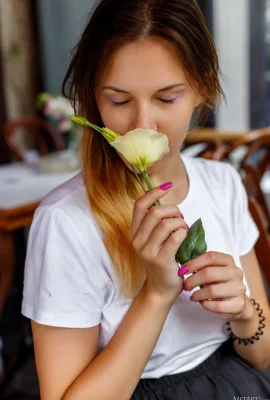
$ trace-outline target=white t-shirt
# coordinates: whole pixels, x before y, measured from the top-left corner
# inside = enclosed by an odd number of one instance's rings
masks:
[[[120,293],[112,263],[104,245],[101,231],[91,214],[83,181],[79,174],[50,193],[36,210],[29,236],[26,261],[22,310],[23,315],[41,324],[60,327],[85,328],[100,324],[99,352],[107,345],[131,304],[131,300],[125,300]],[[247,254],[253,247],[259,237],[259,232],[248,211],[247,197],[240,176],[236,170],[226,163],[181,155],[188,174],[190,184],[187,196],[179,206],[189,227],[201,216],[206,234],[208,249],[232,255],[237,266],[241,269],[240,256]],[[158,378],[165,375],[180,373],[194,368],[211,355],[229,337],[224,320],[217,314],[204,310],[200,304],[190,302],[189,298],[193,292],[182,292],[171,308],[158,341],[141,378]],[[244,280],[248,297],[250,294],[246,280]],[[147,336],[147,326],[144,332]]]

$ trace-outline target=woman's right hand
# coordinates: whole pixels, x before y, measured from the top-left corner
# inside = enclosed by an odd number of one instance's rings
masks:
[[[145,289],[147,293],[157,295],[164,300],[172,304],[182,291],[184,282],[183,278],[178,276],[178,265],[175,259],[175,255],[179,247],[186,237],[188,228],[183,218],[179,209],[176,205],[170,205],[152,206],[156,201],[164,196],[168,193],[169,189],[163,190],[159,187],[155,187],[140,198],[135,203],[133,213],[131,229],[130,230],[133,246],[145,265],[146,274]]]

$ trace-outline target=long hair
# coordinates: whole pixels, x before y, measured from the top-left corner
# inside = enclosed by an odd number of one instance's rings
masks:
[[[199,111],[199,117],[205,117],[207,112],[213,108],[223,93],[219,80],[220,69],[214,43],[208,29],[203,15],[195,0],[102,0],[90,15],[89,21],[74,51],[72,59],[63,83],[62,92],[76,107],[78,113],[96,125],[104,126],[95,100],[95,87],[108,66],[111,55],[121,46],[127,43],[157,37],[165,39],[173,45],[185,70],[188,80],[194,88],[200,88],[205,96]],[[130,232],[134,202],[142,196],[143,192],[132,172],[127,168],[115,151],[102,136],[91,129],[85,127],[81,143],[84,180],[91,210],[103,233],[104,242],[120,283],[122,294],[127,297],[134,297],[140,288],[145,277],[145,271],[141,260],[133,247]]]

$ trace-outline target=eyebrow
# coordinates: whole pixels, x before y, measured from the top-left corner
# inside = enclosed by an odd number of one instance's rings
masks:
[[[166,87],[162,88],[156,91],[158,92],[156,93],[168,90],[171,90],[177,87],[181,87],[186,85],[184,83],[180,83],[178,84],[173,84]],[[103,85],[102,90],[107,89],[112,90],[119,93],[125,93],[129,94],[129,92],[119,88],[112,86],[104,86]]]

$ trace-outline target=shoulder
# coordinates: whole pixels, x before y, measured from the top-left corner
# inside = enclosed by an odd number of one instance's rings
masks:
[[[87,196],[85,186],[83,180],[82,173],[79,173],[72,178],[68,180],[61,185],[57,187],[48,194],[43,200],[38,208],[38,209],[47,208],[58,209],[62,209],[67,212],[70,208],[70,207],[87,208]]]
[[[202,182],[204,186],[214,189],[220,188],[222,190],[226,189],[228,194],[243,185],[242,184],[241,177],[237,170],[229,164],[221,161],[204,159],[199,157],[193,157],[182,155],[183,162],[192,170],[193,175],[195,175],[198,181]]]
[[[206,159],[198,157],[194,157],[184,156],[184,159],[187,159],[189,163],[191,163],[199,174],[202,175],[206,175],[210,178],[213,179],[218,179],[222,176],[229,176],[234,175],[236,171],[231,165],[226,162],[208,159]]]
[[[78,245],[82,249],[88,250],[92,249],[93,252],[104,253],[104,247],[102,239],[102,233],[91,211],[84,182],[81,174],[79,174],[56,188],[47,195],[36,210],[31,227],[29,239],[31,247],[31,243],[42,246],[53,238],[61,249],[65,248],[70,251],[76,247],[78,250]]]
[[[81,177],[76,176],[54,190],[45,198],[37,209],[30,229],[27,246],[24,281],[23,314],[37,322],[53,326],[74,327],[84,327],[93,326],[99,323],[102,308],[108,295],[112,289],[111,266],[102,238],[90,210],[87,199],[86,192]]]

